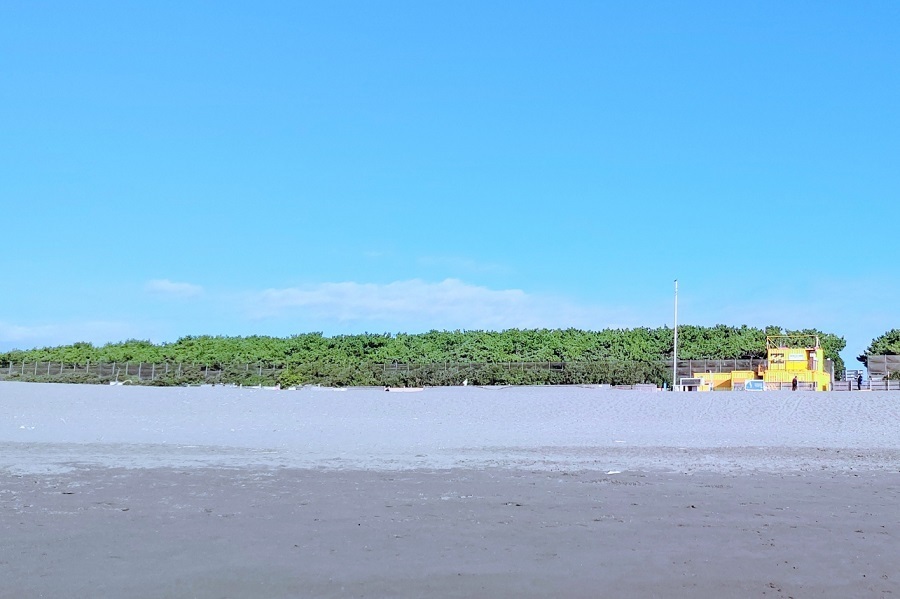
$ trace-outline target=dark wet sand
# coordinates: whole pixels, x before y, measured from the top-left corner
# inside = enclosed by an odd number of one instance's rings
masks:
[[[200,598],[317,597],[828,597],[900,597],[900,474],[887,472],[695,473],[526,471],[520,469],[367,471],[363,470],[159,468],[81,468],[59,474],[0,473],[0,598],[61,597],[196,597]]]

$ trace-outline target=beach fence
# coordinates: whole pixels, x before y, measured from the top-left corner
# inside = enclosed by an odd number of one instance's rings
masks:
[[[467,378],[470,384],[610,384],[616,387],[650,382],[662,387],[672,374],[672,359],[650,362],[609,359],[588,361],[542,361],[407,363],[361,363],[342,366],[316,363],[291,365],[301,370],[308,366],[312,379],[302,378],[306,383],[334,386],[369,385],[455,385]],[[103,383],[112,382],[152,385],[214,384],[273,385],[279,382],[285,366],[259,363],[209,364],[197,362],[93,362],[77,363],[54,361],[0,361],[0,380],[12,380],[48,382]],[[677,376],[690,378],[699,373],[721,373],[735,371],[756,371],[767,362],[761,358],[747,359],[727,359],[677,360]],[[900,380],[889,380],[890,374],[900,371],[900,356],[870,356],[870,379],[863,382],[863,389],[900,391]],[[833,391],[857,390],[855,381],[835,381]]]
[[[11,361],[0,364],[0,380],[21,380],[25,381],[99,383],[114,382],[138,384],[224,384],[235,383],[255,385],[260,384],[275,384],[284,370],[283,366],[266,365],[261,363],[226,364],[125,362],[91,362],[79,363],[48,361]],[[346,369],[365,374],[363,384],[390,384],[399,380],[427,379],[430,384],[458,384],[463,376],[489,372],[545,374],[550,376],[550,383],[558,378],[562,383],[565,375],[590,366],[633,365],[632,361],[613,361],[590,362],[532,361],[506,362],[380,363],[363,363],[347,366],[315,363],[292,365],[301,370],[305,367],[320,374],[324,371]]]
[[[181,382],[192,382],[213,384],[243,380],[262,383],[274,382],[283,369],[261,364],[212,365],[197,363],[178,363],[118,362],[96,362],[74,363],[46,361],[16,362],[11,361],[0,366],[0,380],[18,380],[60,382],[117,382],[141,384],[157,382],[161,384],[177,384]]]
[[[707,359],[677,360],[677,376],[692,377],[694,372],[715,373],[731,372],[738,370],[756,370],[767,361],[761,357],[750,359]],[[557,371],[562,371],[585,364],[634,364],[636,361],[616,359],[600,359],[587,362],[546,361],[534,361],[451,363],[446,363],[448,367],[462,368],[467,367],[500,366],[509,370],[526,370],[531,369]],[[428,366],[435,366],[431,364],[403,364],[394,363],[384,365],[385,370],[408,371]],[[653,363],[664,366],[669,373],[672,369],[672,359]]]
[[[524,361],[453,363],[437,364],[395,363],[382,365],[385,373],[395,372],[408,373],[423,369],[435,369],[476,370],[488,368],[501,369],[508,371],[542,371],[554,373],[562,373],[588,369],[601,370],[614,370],[618,367],[629,368],[638,371],[642,365],[644,370],[659,368],[664,372],[667,380],[673,369],[672,359],[646,362],[611,358],[601,359],[586,361]],[[721,373],[739,370],[750,370],[755,371],[767,361],[762,358],[750,359],[697,359],[677,361],[677,377],[691,377],[695,373]],[[609,383],[614,381],[593,381]]]
[[[846,370],[842,380],[834,382],[834,391],[845,391],[868,390],[875,391],[891,391],[900,390],[900,379],[890,378],[900,372],[900,355],[867,355],[866,360],[868,374],[867,378],[863,370]],[[857,380],[861,377],[861,383]]]
[[[881,379],[888,378],[894,373],[900,372],[900,355],[866,355],[866,361],[869,377],[873,379]]]
[[[672,372],[672,360],[653,362],[638,362],[627,360],[602,359],[590,361],[543,361],[404,363],[362,363],[341,367],[364,375],[355,379],[359,381],[317,380],[311,382],[326,384],[391,384],[420,381],[424,384],[459,384],[465,376],[474,384],[498,384],[561,383],[593,383],[623,385],[655,382],[661,386]],[[116,362],[10,361],[0,364],[0,380],[99,383],[113,382],[166,385],[191,384],[219,384],[274,385],[284,370],[284,366],[259,363],[213,364],[178,362],[153,363],[136,361]],[[761,359],[732,359],[728,360],[678,360],[678,376],[691,376],[697,372],[729,372],[735,370],[755,370],[765,361]],[[335,365],[293,365],[299,368],[309,366],[317,374],[336,369]]]
[[[859,390],[880,391],[900,391],[900,380],[896,379],[865,379],[859,384],[854,380],[843,380],[834,382],[833,387],[833,391],[855,391]]]
[[[753,358],[749,359],[706,359],[678,360],[677,367],[677,374],[679,378],[684,377],[691,378],[696,373],[723,373],[737,371],[757,371],[759,367],[766,364],[766,360],[762,358]],[[667,366],[671,369],[673,361],[669,360]]]

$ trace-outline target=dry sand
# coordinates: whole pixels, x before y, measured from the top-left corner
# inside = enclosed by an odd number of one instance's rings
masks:
[[[535,388],[435,388],[412,394],[388,394],[376,389],[276,391],[214,387],[173,389],[0,383],[0,597],[606,597],[886,597],[900,594],[900,393],[770,393],[662,394],[575,387]]]

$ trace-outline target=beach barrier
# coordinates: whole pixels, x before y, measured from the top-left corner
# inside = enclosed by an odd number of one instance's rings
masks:
[[[257,363],[222,364],[123,362],[91,362],[81,363],[37,361],[33,362],[22,361],[0,363],[0,380],[17,380],[42,382],[115,383],[163,385],[204,384],[215,385],[234,384],[248,386],[274,386],[285,369],[281,366]],[[375,378],[374,382],[364,384],[397,386],[450,385],[474,381],[479,374],[489,373],[503,379],[507,373],[523,375],[532,374],[538,383],[480,382],[471,384],[606,384],[619,389],[660,387],[664,385],[606,378],[608,372],[621,372],[636,365],[632,362],[621,360],[599,360],[590,362],[530,361],[491,363],[487,362],[403,363],[365,363],[348,366],[351,370],[365,371]],[[759,359],[732,360],[678,360],[678,372],[723,373],[756,369],[763,361]],[[876,391],[900,391],[900,380],[874,377],[863,381],[862,389]],[[857,391],[856,379],[849,381],[834,381],[831,391]],[[669,373],[673,365],[670,361],[643,365]],[[344,386],[350,384],[311,380],[312,384]],[[782,380],[777,388],[790,390],[790,383]],[[775,385],[767,385],[765,390],[775,390]],[[799,389],[805,390],[806,385],[801,382]]]

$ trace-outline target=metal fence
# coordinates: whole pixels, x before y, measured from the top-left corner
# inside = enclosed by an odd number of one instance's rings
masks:
[[[228,367],[189,363],[103,362],[81,364],[60,362],[23,362],[9,362],[0,366],[0,379],[21,378],[32,380],[61,380],[94,379],[101,381],[123,381],[130,380],[134,382],[159,381],[167,379],[177,379],[188,376],[212,383],[221,381],[226,373],[248,377],[256,376],[261,379],[276,379],[283,369],[257,364],[228,365]]]
[[[834,381],[833,388],[834,391],[900,391],[900,380],[895,380],[883,379],[881,380],[863,380],[860,385],[855,380],[843,381]]]
[[[284,369],[280,367],[256,363],[213,365],[198,363],[96,362],[77,363],[32,361],[0,363],[0,379],[49,380],[59,381],[70,380],[89,382],[122,381],[140,382],[169,381],[186,377],[206,383],[215,383],[245,379],[274,382]],[[358,364],[360,368],[385,374],[414,372],[426,369],[447,372],[471,369],[498,368],[510,371],[564,371],[589,365],[631,365],[637,362],[625,360],[599,360],[589,362],[541,361],[413,363]],[[760,359],[732,360],[678,360],[678,376],[691,376],[696,372],[729,372],[735,370],[755,370],[766,361]],[[671,372],[672,360],[652,363],[664,368],[666,372]]]
[[[678,360],[677,373],[679,377],[691,377],[696,373],[720,373],[738,371],[757,371],[760,366],[766,364],[766,360],[761,358],[754,358],[752,359],[715,359],[704,360]],[[672,361],[668,359],[668,365],[671,369]]]
[[[257,363],[214,365],[194,363],[100,362],[95,363],[35,362],[0,362],[0,380],[9,379],[67,382],[128,382],[146,384],[176,384],[187,382],[213,384],[242,381],[246,384],[275,384],[284,368]],[[624,360],[600,360],[591,362],[531,361],[490,363],[484,362],[408,363],[358,364],[358,368],[386,375],[408,373],[426,370],[448,373],[489,368],[513,371],[527,371],[562,372],[591,365],[632,365],[636,362]],[[766,362],[762,359],[732,359],[728,360],[678,360],[677,369],[679,377],[689,377],[696,373],[718,373],[738,370],[755,371]],[[875,390],[900,390],[900,381],[883,381],[864,381],[864,388]],[[671,374],[672,359],[650,364],[664,368],[665,372]],[[837,381],[834,390],[849,390],[851,386],[847,381]]]
[[[870,377],[877,378],[888,377],[893,373],[900,371],[900,355],[867,355],[867,367]]]

